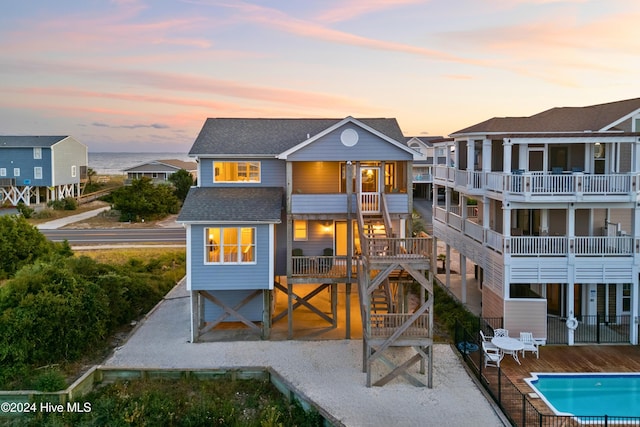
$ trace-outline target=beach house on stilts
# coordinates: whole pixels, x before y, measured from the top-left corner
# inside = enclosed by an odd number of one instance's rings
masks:
[[[363,333],[363,369],[367,374],[367,385],[383,385],[399,375],[418,385],[431,385],[433,302],[431,273],[432,241],[427,235],[412,236],[412,161],[421,155],[403,143],[404,137],[395,119],[347,117],[343,119],[268,119],[208,118],[189,153],[198,161],[198,185],[190,190],[178,219],[187,229],[187,286],[191,299],[191,340],[206,340],[211,332],[233,322],[263,338],[269,338],[273,323],[287,321],[288,339],[295,339],[298,329],[295,313],[303,311],[334,328],[340,315],[348,322],[344,338],[350,339],[350,293],[358,290]],[[386,354],[401,346],[416,351],[402,363]],[[390,371],[375,382],[371,377],[372,365],[376,363]],[[331,308],[328,312],[317,305],[316,299],[321,295],[329,295]],[[338,313],[338,285],[346,294],[344,313]],[[286,308],[277,311],[274,302],[277,293],[287,300]],[[428,368],[427,381],[416,378]],[[410,370],[417,363],[419,367],[418,375]]]

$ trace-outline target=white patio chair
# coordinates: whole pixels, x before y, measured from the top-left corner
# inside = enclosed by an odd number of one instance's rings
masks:
[[[484,367],[500,367],[500,363],[504,356],[504,353],[502,352],[496,347],[493,348],[488,346],[486,342],[482,342],[482,345],[484,357]]]
[[[494,337],[509,337],[509,331],[506,329],[500,328],[496,328],[498,329],[494,329]]]
[[[491,337],[486,336],[482,330],[480,330],[479,333],[483,343],[489,348],[497,348],[491,341]]]
[[[525,351],[535,352],[537,358],[539,358],[539,343],[533,338],[533,334],[530,332],[520,332],[520,340],[524,345],[522,352],[523,357],[525,357]]]

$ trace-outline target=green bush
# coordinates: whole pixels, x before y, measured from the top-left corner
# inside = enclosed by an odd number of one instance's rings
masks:
[[[50,392],[59,391],[65,389],[67,385],[65,377],[62,372],[55,368],[46,368],[38,373],[34,380],[32,389],[45,392]]]
[[[31,208],[31,207],[24,204],[24,202],[19,202],[16,207],[18,211],[23,217],[27,219],[31,218],[35,211],[35,209]]]
[[[76,199],[72,197],[67,197],[63,199],[52,200],[47,203],[47,206],[55,210],[76,210],[78,207],[78,203]]]
[[[25,217],[13,215],[0,216],[0,279],[13,276],[16,271],[24,265],[30,264],[39,258],[55,252],[57,246],[46,239],[46,237],[37,229],[26,221]]]
[[[28,372],[27,368],[76,361],[85,356],[93,354],[106,346],[106,339],[120,327],[145,314],[174,286],[179,277],[178,268],[166,268],[170,261],[173,267],[184,264],[184,259],[166,259],[159,262],[154,259],[147,262],[136,260],[124,266],[113,266],[99,263],[88,257],[67,257],[56,255],[22,268],[0,288],[0,388],[4,388]],[[53,382],[52,375],[41,380]]]
[[[169,185],[164,184],[154,185],[150,178],[144,177],[140,179],[134,179],[129,186],[122,187],[112,192],[113,208],[121,212],[120,221],[134,221],[158,219],[178,212],[180,204],[179,200],[174,194],[173,188]]]

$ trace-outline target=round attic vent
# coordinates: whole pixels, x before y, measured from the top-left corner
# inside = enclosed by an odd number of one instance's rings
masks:
[[[356,145],[359,139],[359,136],[356,130],[352,129],[346,129],[342,131],[340,138],[342,144],[348,147],[352,147],[352,146]]]

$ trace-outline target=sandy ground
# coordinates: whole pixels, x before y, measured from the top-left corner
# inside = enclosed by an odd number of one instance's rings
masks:
[[[367,388],[365,375],[362,371],[362,342],[357,340],[313,341],[250,341],[189,343],[189,298],[183,284],[179,284],[140,325],[126,343],[115,351],[104,364],[110,366],[158,368],[226,368],[248,366],[270,366],[311,399],[348,426],[437,426],[441,425],[460,426],[505,426],[491,404],[469,376],[449,344],[434,345],[434,369],[433,388],[418,388],[399,378],[384,386]],[[382,372],[374,372],[374,378],[381,376]]]

